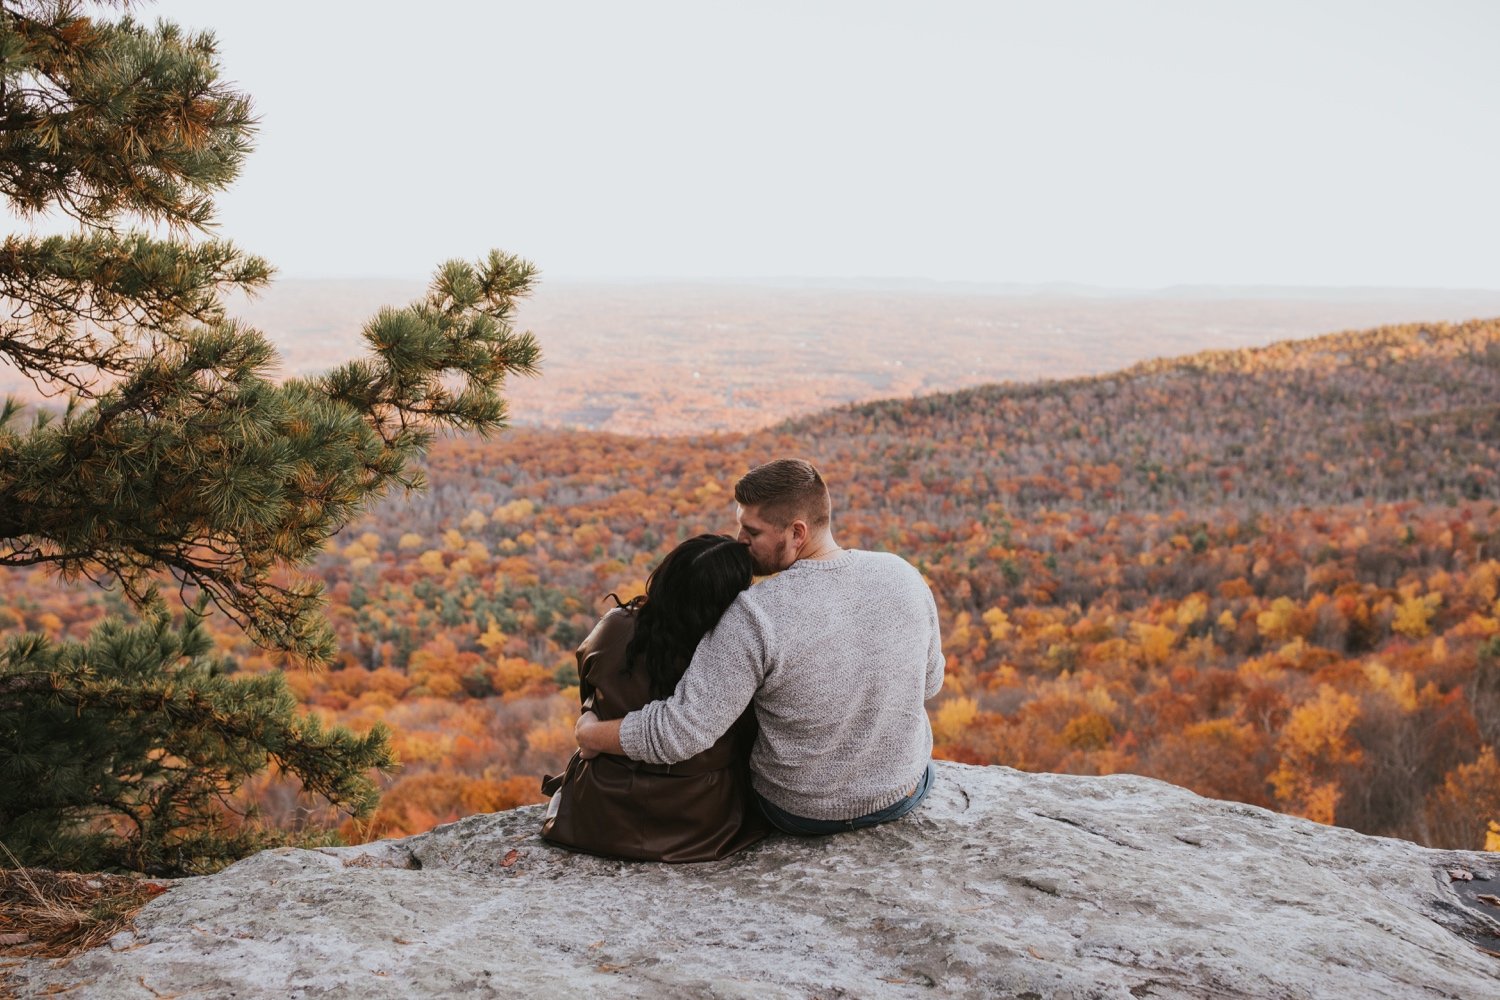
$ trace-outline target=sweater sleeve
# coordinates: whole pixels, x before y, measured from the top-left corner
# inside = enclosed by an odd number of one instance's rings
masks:
[[[698,647],[691,662],[671,698],[652,702],[624,717],[619,733],[621,745],[628,757],[658,764],[671,764],[685,760],[711,747],[735,722],[753,698],[763,678],[765,641],[740,602],[736,602]]]
[[[937,608],[930,589],[923,583],[923,589],[926,594],[926,601],[929,614],[929,624],[930,632],[924,694],[924,699],[931,699],[939,693],[943,684],[945,667],[945,658],[943,653]]]

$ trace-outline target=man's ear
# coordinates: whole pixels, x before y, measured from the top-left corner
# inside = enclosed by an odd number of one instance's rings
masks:
[[[792,534],[792,542],[794,547],[800,547],[809,537],[810,531],[806,522],[800,519],[796,519],[791,523],[790,527]]]

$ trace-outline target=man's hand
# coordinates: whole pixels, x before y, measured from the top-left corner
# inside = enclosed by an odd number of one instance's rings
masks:
[[[620,720],[601,722],[592,711],[586,711],[579,716],[575,728],[575,738],[580,748],[581,759],[591,759],[602,753],[623,755],[624,751],[619,740]]]

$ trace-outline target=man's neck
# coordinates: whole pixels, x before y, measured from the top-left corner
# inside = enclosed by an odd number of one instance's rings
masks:
[[[798,556],[798,561],[807,560],[820,561],[834,558],[842,554],[843,550],[834,540],[830,534],[825,534],[814,539],[810,539]]]

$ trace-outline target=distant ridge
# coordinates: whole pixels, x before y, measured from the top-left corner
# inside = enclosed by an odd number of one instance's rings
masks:
[[[481,492],[485,481],[529,481],[535,474],[522,456],[534,449],[600,456],[598,469],[585,460],[569,478],[568,504],[606,504],[624,482],[651,483],[666,496],[730,477],[768,458],[798,453],[830,469],[840,484],[841,502],[861,515],[923,524],[928,533],[962,532],[977,520],[1050,514],[1084,519],[1124,512],[1251,513],[1292,507],[1411,501],[1445,504],[1500,496],[1500,319],[1456,324],[1409,324],[1229,351],[1208,351],[1147,361],[1104,375],[998,383],[948,392],[844,405],[745,434],[710,433],[679,439],[643,438],[587,431],[515,431],[497,441],[479,468],[469,448],[434,453],[434,474]]]
[[[1500,493],[1500,320],[1456,324],[1416,324],[1143,362],[1117,373],[1066,380],[998,384],[904,400],[891,400],[845,407],[776,427],[771,438],[805,440],[820,458],[840,464],[855,478],[882,481],[905,479],[921,454],[920,479],[931,487],[968,480],[975,496],[991,493],[1017,513],[1067,505],[1104,511],[1275,507],[1290,503],[1340,504],[1359,500],[1472,500]]]

